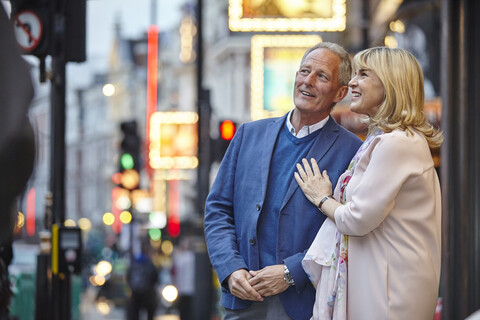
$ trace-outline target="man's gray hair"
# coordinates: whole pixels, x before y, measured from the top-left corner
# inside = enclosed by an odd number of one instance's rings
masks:
[[[329,42],[320,42],[308,49],[306,51],[303,57],[302,56],[301,65],[309,54],[315,50],[320,49],[326,49],[332,52],[338,56],[341,60],[339,71],[338,79],[340,85],[347,87],[352,75],[352,71],[351,60],[349,55],[347,51],[341,46],[335,43]]]

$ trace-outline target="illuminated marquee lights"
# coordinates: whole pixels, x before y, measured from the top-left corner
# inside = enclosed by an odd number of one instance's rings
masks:
[[[341,31],[345,30],[346,24],[346,0],[332,0],[326,1],[331,8],[331,17],[307,18],[300,17],[296,18],[288,18],[284,17],[278,18],[248,18],[244,17],[243,10],[243,0],[229,0],[229,27],[231,31],[247,32],[256,31],[272,32],[283,31]]]
[[[179,31],[180,33],[180,52],[179,57],[182,63],[186,63],[193,62],[196,58],[196,53],[194,49],[194,38],[197,32],[197,28],[194,21],[191,17],[186,17],[182,19]]]
[[[186,154],[169,154],[161,151],[173,147],[174,139],[179,145],[196,147],[198,139],[196,135],[196,128],[198,121],[198,114],[194,112],[154,112],[150,119],[150,127],[149,136],[150,140],[149,149],[149,164],[152,169],[193,169],[198,167],[198,157],[191,155],[197,152],[190,149]],[[176,126],[188,125],[195,126],[181,134],[175,133],[175,138],[162,136],[163,132],[162,128],[168,125],[171,127]],[[164,145],[168,142],[168,146]]]
[[[316,35],[297,36],[281,35],[270,36],[266,35],[257,35],[252,37],[251,44],[251,114],[252,120],[256,120],[269,117],[282,116],[285,112],[268,111],[264,109],[264,51],[266,47],[291,48],[304,48],[306,49],[322,41],[321,37]]]

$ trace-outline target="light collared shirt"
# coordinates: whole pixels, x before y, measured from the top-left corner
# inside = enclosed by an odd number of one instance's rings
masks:
[[[329,118],[329,116],[328,116],[324,119],[312,125],[302,127],[297,133],[291,122],[291,117],[293,113],[294,109],[292,109],[287,116],[287,119],[286,124],[289,131],[289,132],[297,138],[301,138],[306,136],[322,128],[327,122]]]

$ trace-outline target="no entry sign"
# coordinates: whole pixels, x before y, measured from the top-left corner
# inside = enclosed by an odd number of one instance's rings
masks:
[[[25,10],[17,13],[14,19],[14,31],[17,41],[19,45],[24,51],[29,52],[33,51],[38,46],[42,39],[43,27],[41,20],[37,14],[33,11],[29,10]]]

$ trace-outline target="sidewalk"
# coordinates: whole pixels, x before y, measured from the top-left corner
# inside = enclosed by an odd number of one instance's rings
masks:
[[[82,293],[80,307],[81,320],[126,320],[125,311],[121,308],[115,307],[114,304],[106,300],[101,302],[95,301],[96,296],[97,292],[94,288],[88,288]]]
[[[83,293],[81,297],[80,312],[81,316],[81,320],[126,320],[125,308],[116,307],[112,302],[107,300],[101,301],[95,301],[96,296],[98,292],[93,288],[88,288]],[[155,320],[180,320],[179,315],[165,315],[159,314],[155,316]],[[146,319],[146,315],[144,315],[144,319]]]

